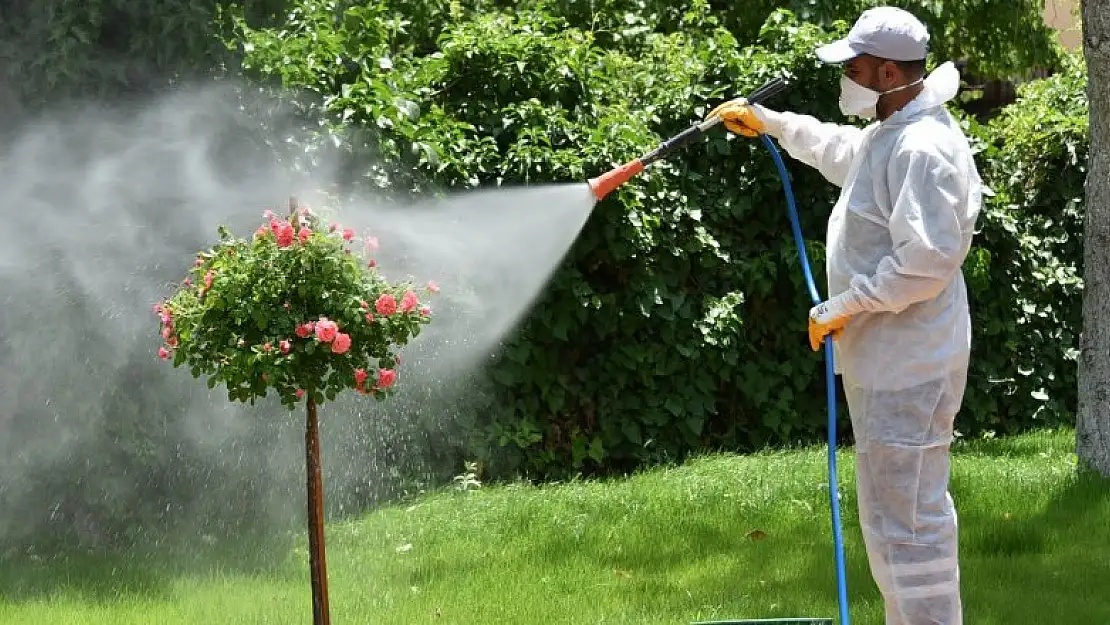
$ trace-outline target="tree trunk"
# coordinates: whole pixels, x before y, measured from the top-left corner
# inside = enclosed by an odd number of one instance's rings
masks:
[[[308,521],[310,572],[312,592],[313,625],[330,625],[330,619],[328,601],[324,530],[323,497],[320,443],[316,405],[310,391],[307,395],[306,448],[307,503]]]
[[[1110,478],[1110,0],[1082,0],[1084,49],[1089,77],[1088,92],[1090,108],[1089,124],[1090,130],[1089,166],[1086,183],[1083,324],[1079,365],[1079,408],[1077,418],[1077,452],[1081,463]]]

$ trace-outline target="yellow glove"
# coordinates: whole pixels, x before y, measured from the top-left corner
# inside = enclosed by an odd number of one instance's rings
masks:
[[[705,117],[709,119],[716,116],[720,118],[727,129],[734,133],[753,138],[766,132],[766,123],[757,109],[747,102],[746,98],[740,98],[720,104]]]
[[[834,341],[839,339],[842,330],[850,320],[850,315],[841,311],[836,300],[830,300],[822,303],[810,309],[808,326],[809,342],[813,351],[818,351],[823,343],[826,336],[832,334]]]

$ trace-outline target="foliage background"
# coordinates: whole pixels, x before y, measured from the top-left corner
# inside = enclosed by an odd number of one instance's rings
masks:
[[[121,1],[25,0],[0,6],[0,51],[6,100],[25,114],[69,101],[133,99],[209,76],[248,79],[243,91],[266,89],[294,107],[308,139],[284,144],[285,155],[342,159],[345,184],[396,197],[505,183],[578,182],[642,153],[691,123],[717,102],[749,91],[776,73],[787,70],[799,82],[771,105],[838,121],[836,71],[815,62],[812,47],[844,32],[868,0],[803,0],[736,2],[637,0],[379,0],[265,0],[234,7],[207,0],[138,3]],[[804,340],[807,303],[776,172],[761,145],[717,133],[627,185],[601,203],[541,299],[486,375],[490,388],[451,418],[390,426],[388,437],[432,449],[421,465],[396,449],[377,459],[401,473],[447,476],[469,458],[481,459],[487,477],[553,477],[628,470],[710,449],[745,450],[821,440],[824,432],[823,366]],[[985,126],[966,118],[982,171],[993,190],[967,271],[975,325],[973,369],[960,432],[969,436],[1071,422],[1075,407],[1075,350],[1079,325],[1082,189],[1087,140],[1084,65],[1057,50],[1033,0],[893,1],[916,12],[932,26],[936,62],[964,57],[975,74],[1019,78],[1047,66],[1059,75],[1023,87],[1019,101]],[[151,426],[150,411],[173,408],[147,387],[121,394],[101,435],[120,452],[106,467],[156,467],[162,481],[112,500],[42,477],[25,488],[50,487],[125,536],[163,521],[144,501],[211,498],[212,460],[181,449],[181,433]],[[816,276],[822,274],[824,225],[836,190],[798,163],[789,163]],[[398,490],[383,487],[372,497],[355,480],[332,486],[331,501],[356,508]],[[276,441],[272,426],[260,425],[252,441]],[[413,397],[436,401],[436,390],[412,389]],[[265,498],[253,481],[232,487]]]

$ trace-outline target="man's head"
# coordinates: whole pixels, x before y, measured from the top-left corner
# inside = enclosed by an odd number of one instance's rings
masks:
[[[919,83],[925,75],[925,61],[930,37],[926,27],[909,12],[895,7],[878,7],[865,11],[856,22],[846,37],[818,48],[817,55],[824,63],[843,64],[845,77],[876,94],[884,94],[898,88]],[[919,89],[898,91],[899,96],[893,99],[909,101]]]

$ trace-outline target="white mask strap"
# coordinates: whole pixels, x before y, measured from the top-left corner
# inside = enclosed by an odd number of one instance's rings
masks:
[[[922,77],[911,83],[897,87],[881,93],[881,95],[884,95],[904,90],[924,82],[924,78]]]

